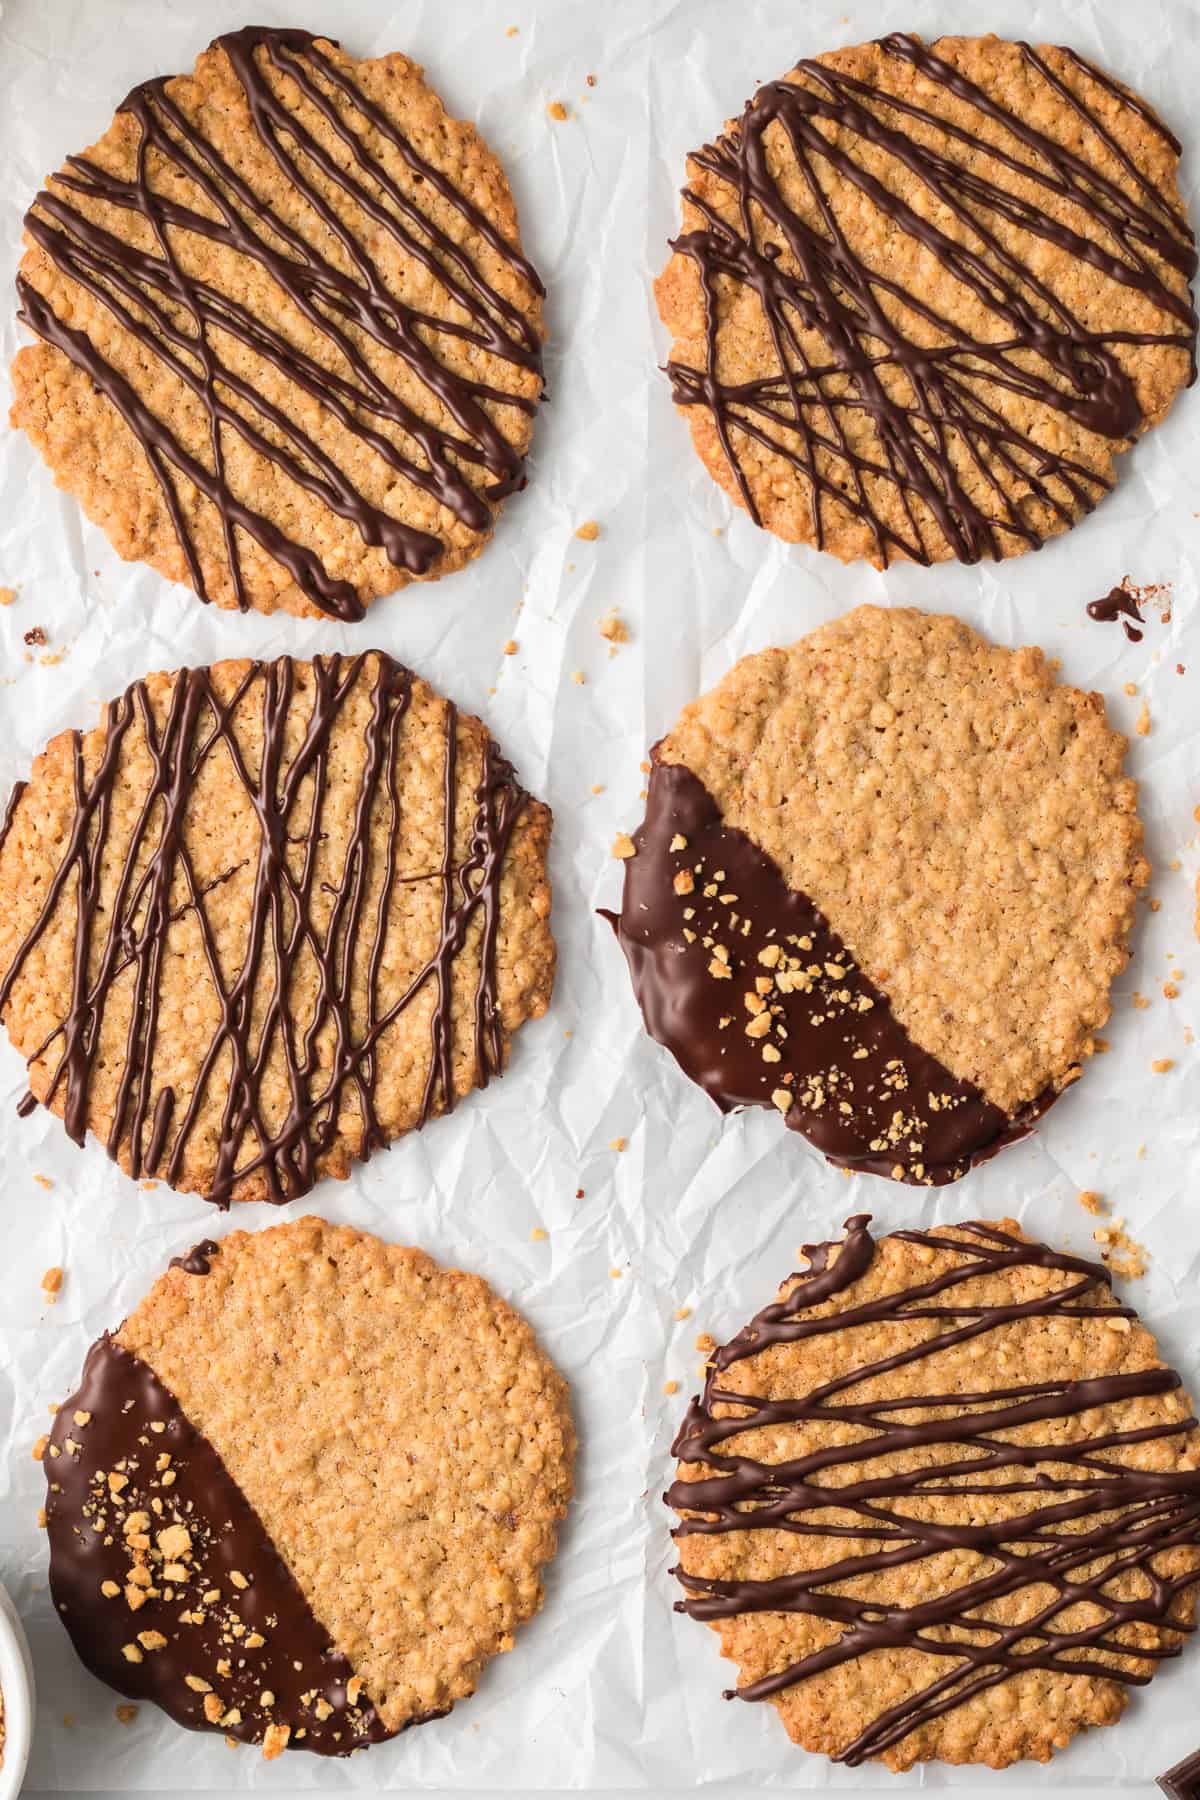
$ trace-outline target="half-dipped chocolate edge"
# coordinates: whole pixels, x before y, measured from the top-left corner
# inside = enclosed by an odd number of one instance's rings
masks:
[[[621,916],[608,915],[624,952],[647,1029],[723,1110],[772,1104],[836,1166],[929,1186],[945,1185],[1027,1133],[1058,1095],[1050,1088],[1010,1117],[910,1039],[881,991],[871,983],[813,901],[788,886],[779,868],[745,833],[725,823],[702,781],[687,766],[661,762],[654,747],[645,821],[634,835],[635,854],[626,861]]]
[[[275,1754],[286,1746],[337,1756],[393,1736],[375,1711],[345,1657],[336,1650],[256,1513],[208,1440],[198,1431],[148,1365],[105,1334],[89,1351],[79,1391],[59,1408],[45,1458],[51,1589],[55,1606],[83,1663],[98,1678],[129,1698],[153,1702],[185,1728],[219,1731]]]

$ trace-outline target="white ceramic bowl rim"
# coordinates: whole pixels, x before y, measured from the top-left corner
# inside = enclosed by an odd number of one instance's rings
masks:
[[[4,1696],[5,1738],[0,1776],[0,1800],[15,1800],[21,1789],[30,1753],[34,1712],[34,1682],[31,1656],[18,1614],[6,1590],[0,1584],[0,1688]]]

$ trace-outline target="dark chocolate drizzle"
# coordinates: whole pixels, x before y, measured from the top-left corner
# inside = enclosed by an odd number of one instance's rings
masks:
[[[104,393],[137,438],[162,493],[198,597],[210,598],[174,483],[184,477],[219,510],[232,586],[241,610],[248,606],[235,529],[240,528],[283,566],[311,603],[331,616],[354,621],[365,611],[351,583],[329,576],[316,549],[296,541],[233,492],[226,475],[225,444],[229,432],[356,528],[363,540],[411,576],[429,575],[443,552],[442,540],[371,505],[307,431],[222,360],[217,333],[236,339],[287,377],[388,465],[399,480],[428,494],[473,532],[488,531],[495,503],[524,485],[523,459],[488,413],[488,404],[533,413],[534,401],[456,373],[438,356],[438,339],[463,342],[541,376],[540,338],[533,324],[487,280],[479,265],[398,184],[360,136],[369,127],[398,152],[420,186],[441,197],[536,294],[545,292],[531,264],[407,138],[306,31],[250,27],[217,38],[245,94],[253,130],[284,178],[345,253],[354,273],[340,269],[254,189],[182,112],[165,77],[137,86],[121,106],[141,128],[135,171],[124,179],[77,155],[26,215],[24,228],[64,275],[94,296],[116,323],[204,403],[210,423],[211,467],[195,459],[84,332],[69,325],[23,276],[17,280],[22,322],[69,358]],[[300,352],[271,320],[184,271],[173,244],[181,232],[200,235],[255,261],[324,339],[332,366]],[[404,303],[392,292],[364,237],[353,232],[324,198],[313,171],[353,203],[378,235],[426,270],[470,322],[441,320]],[[363,347],[363,339],[399,358],[455,423],[447,430],[420,416],[382,381]],[[66,196],[71,193],[135,212],[151,227],[159,254],[149,255],[86,217]],[[289,78],[351,157],[345,169],[273,90],[267,71]],[[161,168],[177,171],[179,196],[197,189],[213,212],[202,211],[164,190]],[[397,425],[420,451],[420,461],[403,453],[373,422]],[[159,186],[150,185],[150,153],[159,160]]]
[[[183,1727],[227,1733],[247,1743],[261,1743],[270,1724],[290,1727],[289,1746],[337,1756],[393,1736],[365,1697],[352,1706],[347,1690],[354,1672],[324,1630],[258,1516],[207,1439],[198,1432],[150,1368],[106,1334],[89,1351],[80,1388],[57,1412],[45,1461],[49,1490],[46,1510],[52,1598],[82,1662],[98,1678],[132,1699],[154,1702]],[[158,1550],[158,1533],[181,1525],[191,1541],[182,1556]],[[186,1678],[205,1683],[222,1705],[219,1718],[210,1697]],[[149,1574],[149,1585],[138,1586],[129,1573],[137,1565]],[[159,1634],[166,1641],[156,1648],[140,1641],[139,1633]],[[107,1598],[101,1590],[106,1581],[121,1590]],[[132,1611],[127,1593],[146,1596]],[[172,1566],[184,1570],[185,1580],[165,1573]],[[109,1478],[126,1481],[114,1495]],[[131,1661],[125,1647],[135,1648],[141,1660]]]
[[[691,769],[659,761],[656,746],[649,781],[646,819],[634,836],[636,854],[626,861],[621,917],[611,919],[624,952],[647,1029],[725,1112],[749,1105],[781,1105],[774,1096],[790,1090],[785,1123],[814,1143],[834,1165],[926,1185],[944,1185],[1022,1137],[1057,1096],[1047,1091],[1011,1119],[968,1081],[958,1079],[907,1035],[882,992],[857,968],[847,947],[808,897],[789,888],[777,865],[742,832],[725,824],[708,791]],[[772,1029],[762,1038],[747,1035],[752,1016],[743,998],[771,975],[777,983],[765,999],[772,1015]],[[763,960],[774,948],[798,966],[800,985],[784,993]],[[715,978],[710,969],[719,946],[728,953],[729,978]],[[696,871],[693,891],[680,896],[672,885],[679,873]],[[778,1051],[778,1060],[764,1061],[765,1045]],[[686,840],[685,849],[670,848],[677,835]]]
[[[7,1006],[27,958],[63,905],[76,912],[72,996],[66,1016],[28,1059],[32,1065],[61,1039],[61,1055],[39,1099],[48,1106],[62,1089],[64,1127],[82,1145],[104,1011],[114,985],[133,966],[136,991],[106,1149],[116,1159],[125,1151],[133,1178],[158,1174],[178,1186],[188,1144],[223,1055],[233,1053],[210,1199],[226,1208],[245,1179],[262,1170],[271,1203],[287,1203],[310,1190],[350,1097],[363,1124],[357,1154],[365,1160],[388,1141],[373,1107],[380,1039],[429,983],[435,988],[428,1075],[418,1123],[454,1106],[451,968],[477,915],[483,923],[473,1021],[476,1085],[485,1086],[504,1066],[496,965],[501,875],[510,840],[528,797],[488,738],[467,856],[456,865],[457,713],[452,703],[445,709],[444,852],[440,869],[418,878],[442,884],[441,938],[405,992],[381,1012],[378,998],[391,898],[397,881],[397,849],[403,830],[396,774],[401,724],[410,702],[413,675],[382,653],[313,659],[314,693],[299,751],[285,763],[284,745],[296,677],[291,658],[252,664],[228,702],[216,696],[206,668],[179,672],[161,729],[140,680],[106,710],[106,740],[95,773],[87,775],[80,733],[73,734],[75,820],[36,920],[0,980],[0,1013]],[[188,806],[196,775],[219,745],[254,807],[262,830],[243,960],[237,976],[225,975],[186,841]],[[190,1096],[152,1085],[166,934],[176,916],[170,897],[180,876],[202,936],[209,977],[220,998],[221,1024],[204,1051]],[[372,707],[351,835],[326,930],[319,930],[310,913],[335,723],[373,658]],[[100,881],[123,742],[136,721],[149,747],[154,772],[111,895]],[[264,1116],[258,1090],[268,1058],[278,1048],[284,1054],[290,1091],[287,1115],[273,1128]],[[294,970],[305,951],[317,964],[318,990],[314,1015],[302,1027],[288,1012]],[[246,765],[232,722],[258,689],[264,748],[257,771]],[[357,1032],[352,1018],[353,951],[364,939],[370,945],[368,1018]],[[373,847],[371,821],[381,802],[388,809],[383,878],[373,909],[366,904]],[[335,1051],[326,1068],[320,1042],[332,1027]],[[268,989],[265,1013],[257,1012],[264,984]]]
[[[985,151],[1008,171],[1083,208],[1096,233],[1085,238],[970,166],[984,139],[904,97],[807,58],[797,65],[806,85],[781,80],[761,88],[734,129],[691,159],[730,188],[740,209],[736,228],[690,188],[683,195],[706,221],[671,244],[697,267],[705,301],[708,351],[702,369],[674,360],[667,365],[677,405],[708,407],[749,515],[763,523],[734,441],[738,433],[789,462],[809,483],[815,542],[823,547],[827,504],[868,525],[881,563],[898,554],[927,565],[935,543],[919,514],[930,514],[957,559],[969,563],[1003,554],[1003,539],[1038,548],[1043,537],[1007,489],[1026,485],[1062,528],[1093,507],[1110,482],[1003,418],[990,395],[1001,388],[1108,438],[1127,441],[1139,430],[1143,415],[1116,346],[1166,344],[1188,351],[1195,380],[1196,312],[1159,274],[1158,261],[1190,279],[1196,268],[1194,239],[1185,217],[1132,162],[1098,118],[1029,44],[1020,44],[1024,59],[1120,161],[1136,195],[993,99],[912,35],[896,33],[878,40],[884,53],[973,107],[982,121],[1000,124],[1025,155],[988,142]],[[995,329],[973,338],[884,269],[868,268],[840,224],[829,192],[846,184],[928,251],[987,308]],[[1013,224],[1076,257],[1090,286],[1091,270],[1145,295],[1182,329],[1176,332],[1091,331],[1003,243],[994,226]],[[720,376],[718,287],[726,281],[756,294],[779,366],[768,376],[736,384]],[[925,193],[969,230],[970,242],[958,243],[855,160],[850,139],[884,150],[916,178]],[[819,229],[791,210],[770,171],[764,135],[777,124],[820,218]],[[1117,96],[1177,151],[1176,142],[1149,109],[1068,50],[1072,64]],[[880,301],[895,300],[937,333],[934,347],[916,342]],[[875,447],[865,455],[851,446],[842,420],[866,412],[875,423]],[[992,499],[983,508],[967,491],[951,450],[984,478]],[[873,485],[901,497],[905,521],[898,527],[884,519],[871,496]],[[878,373],[884,367],[905,370],[908,399],[889,392]],[[823,359],[806,355],[801,334],[816,331],[824,341]]]
[[[1104,597],[1089,603],[1086,610],[1092,619],[1102,622],[1113,622],[1120,618],[1126,637],[1133,642],[1141,642],[1145,633],[1139,627],[1146,623],[1137,598],[1122,585],[1117,585]]]
[[[767,1529],[797,1538],[797,1572],[765,1580],[723,1580],[674,1571],[688,1595],[675,1608],[706,1622],[761,1612],[808,1614],[827,1621],[840,1632],[828,1646],[725,1696],[758,1701],[878,1649],[914,1650],[957,1662],[907,1699],[882,1711],[832,1759],[856,1766],[972,1697],[1027,1669],[1143,1685],[1151,1678],[1135,1665],[1175,1657],[1179,1644],[1147,1645],[1120,1637],[1123,1627],[1147,1626],[1184,1637],[1195,1628],[1173,1605],[1200,1575],[1164,1576],[1154,1558],[1178,1546],[1200,1551],[1200,1473],[1193,1469],[1139,1470],[1109,1454],[1125,1444],[1171,1441],[1197,1428],[1196,1419],[1129,1430],[1110,1424],[1045,1444],[1011,1442],[1006,1434],[1030,1422],[1083,1419],[1094,1409],[1181,1389],[1178,1373],[1162,1368],[953,1393],[856,1402],[842,1398],[848,1390],[1024,1319],[1137,1318],[1132,1309],[1112,1303],[1110,1274],[1103,1266],[1024,1241],[985,1223],[958,1225],[972,1243],[921,1231],[898,1231],[896,1239],[957,1255],[950,1270],[906,1289],[855,1305],[851,1291],[875,1260],[868,1214],[848,1219],[845,1243],[811,1249],[811,1271],[712,1356],[703,1396],[693,1399],[672,1450],[681,1462],[713,1471],[696,1482],[675,1480],[664,1499],[684,1517],[674,1537]],[[937,1319],[940,1329],[886,1358],[862,1363],[806,1394],[775,1399],[755,1392],[750,1370],[734,1383],[730,1371],[770,1347],[908,1318]],[[908,1608],[830,1587],[964,1546],[990,1560],[970,1582]],[[722,1447],[748,1430],[803,1422],[851,1427],[854,1437],[777,1464]],[[990,1307],[954,1292],[975,1277],[1028,1267],[1057,1270],[1071,1278],[1050,1294]],[[915,1511],[923,1495],[1032,1495],[1029,1508],[992,1523],[936,1524]],[[1053,1589],[1054,1598],[1019,1625],[992,1623],[975,1609],[1034,1586]],[[803,1538],[833,1534],[852,1540],[847,1557],[814,1573],[804,1571]],[[927,1446],[949,1446],[962,1456],[875,1475],[874,1460]],[[1105,1585],[1131,1569],[1141,1572],[1144,1597],[1119,1601]],[[1055,1625],[1059,1615],[1084,1602],[1099,1610],[1096,1622],[1069,1629]],[[832,1506],[854,1518],[844,1525],[805,1519]],[[850,1296],[841,1311],[815,1318],[811,1310],[839,1294]],[[938,1628],[957,1627],[983,1642],[936,1635]],[[1055,1532],[1066,1521],[1081,1525],[1077,1532]],[[1050,1463],[1074,1472],[1049,1474]]]
[[[195,1276],[207,1276],[211,1271],[211,1259],[219,1254],[220,1244],[212,1239],[205,1239],[195,1245],[184,1255],[171,1258],[168,1267],[182,1269],[185,1273]]]
[[[1200,1800],[1200,1751],[1197,1751],[1159,1778],[1157,1784],[1169,1800]]]

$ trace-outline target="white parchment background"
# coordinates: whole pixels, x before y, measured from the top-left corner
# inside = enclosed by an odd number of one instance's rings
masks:
[[[261,1788],[686,1789],[697,1785],[978,1788],[980,1773],[842,1771],[790,1748],[771,1708],[721,1704],[722,1667],[712,1635],[673,1615],[664,1488],[672,1429],[695,1382],[697,1331],[726,1336],[768,1297],[800,1245],[864,1208],[881,1224],[1014,1213],[1043,1235],[1084,1248],[1092,1225],[1074,1201],[1082,1186],[1103,1190],[1155,1259],[1135,1295],[1194,1384],[1200,1375],[1200,1202],[1194,1182],[1200,1112],[1200,953],[1192,933],[1193,807],[1200,800],[1198,546],[1200,391],[1129,458],[1120,490],[1068,538],[1000,567],[874,572],[775,544],[733,511],[697,466],[657,365],[665,352],[648,289],[676,220],[684,154],[799,56],[895,29],[987,31],[1069,42],[1139,87],[1189,144],[1184,176],[1194,201],[1199,169],[1200,12],[1185,0],[978,0],[842,6],[841,0],[582,0],[532,7],[527,0],[294,0],[4,0],[0,21],[0,272],[16,267],[22,211],[46,172],[97,137],[134,81],[187,67],[212,34],[256,19],[325,30],[362,56],[402,48],[423,62],[453,111],[475,119],[508,166],[527,247],[549,286],[549,385],[525,494],[513,501],[486,556],[460,575],[379,603],[361,627],[217,614],[145,569],[122,565],[18,435],[0,426],[0,582],[19,596],[0,616],[0,784],[23,774],[41,743],[148,670],[239,655],[386,647],[486,721],[556,816],[553,875],[562,972],[549,1018],[524,1033],[503,1083],[292,1211],[316,1210],[480,1271],[528,1314],[572,1382],[582,1443],[578,1493],[541,1616],[450,1718],[341,1766],[296,1755],[268,1770],[253,1753],[176,1731],[147,1706],[128,1732],[113,1721],[113,1696],[82,1672],[50,1610],[33,1443],[101,1328],[116,1324],[172,1255],[223,1222],[200,1201],[127,1181],[94,1143],[77,1152],[50,1117],[15,1118],[23,1071],[6,1042],[0,1052],[0,1570],[30,1627],[42,1700],[30,1787],[67,1792]],[[1154,728],[1133,747],[1161,911],[1145,913],[1108,1032],[1112,1045],[1037,1135],[926,1205],[912,1190],[834,1173],[772,1114],[721,1120],[640,1030],[620,955],[593,909],[620,889],[608,845],[639,818],[640,758],[684,703],[747,651],[789,640],[863,598],[952,609],[1007,643],[1034,640],[1062,658],[1066,677],[1102,690],[1127,731],[1146,699]],[[1200,1742],[1200,1649],[1134,1698],[1122,1726],[1076,1743],[1053,1767],[984,1780],[986,1793],[1140,1788]],[[1174,617],[1135,646],[1083,610],[1123,575],[1174,584]],[[617,604],[633,641],[610,658],[596,620]],[[52,1263],[67,1270],[59,1305],[45,1307],[38,1281]],[[38,623],[63,659],[45,667],[22,639]],[[0,363],[6,366],[20,337],[7,301],[0,309]],[[1159,993],[1170,965],[1186,971],[1173,1004]],[[270,1208],[243,1208],[237,1224],[270,1223]],[[590,517],[604,528],[592,545],[572,535]]]

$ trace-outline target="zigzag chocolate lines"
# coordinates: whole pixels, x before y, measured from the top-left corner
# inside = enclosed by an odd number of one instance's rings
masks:
[[[1064,522],[1074,505],[1088,510],[1105,484],[1095,473],[1046,451],[1007,423],[986,400],[980,380],[1038,398],[1112,437],[1128,436],[1139,422],[1135,399],[1108,346],[1119,342],[1176,343],[1194,352],[1196,314],[1157,274],[1139,244],[1188,275],[1196,269],[1193,239],[1185,220],[1158,196],[1091,112],[1027,45],[1022,51],[1129,169],[1145,204],[999,106],[915,40],[896,34],[881,44],[1004,126],[1033,153],[1029,163],[989,143],[988,152],[1024,178],[1071,197],[1119,247],[1116,256],[888,125],[866,104],[874,98],[893,116],[909,116],[971,146],[982,140],[913,104],[811,60],[799,65],[819,91],[782,82],[761,89],[735,132],[691,159],[724,182],[738,198],[741,234],[689,188],[684,195],[704,216],[707,228],[686,233],[671,246],[697,264],[706,311],[706,367],[668,364],[678,404],[707,406],[751,517],[762,523],[730,433],[733,427],[796,465],[811,483],[814,538],[822,545],[826,497],[870,524],[884,562],[893,548],[921,562],[930,560],[912,509],[912,495],[922,498],[960,559],[998,553],[997,527],[1035,544],[1041,540],[1003,493],[1001,475],[1017,477]],[[1016,334],[997,344],[964,339],[916,295],[863,265],[847,242],[817,175],[819,159],[928,246]],[[1113,279],[1138,288],[1188,328],[1187,335],[1120,332],[1086,334],[1062,303],[1008,254],[983,219],[988,209],[1060,244]],[[776,376],[739,385],[719,380],[716,280],[720,275],[747,284],[759,295],[779,366]],[[821,118],[851,129],[901,160],[971,232],[984,254],[952,241],[876,181],[816,127]],[[767,170],[761,137],[773,119],[782,124],[823,225],[823,234],[804,223],[787,205]],[[876,288],[933,323],[950,342],[931,352],[910,342],[880,307]],[[948,435],[958,438],[991,491],[998,513],[991,519],[970,500],[949,458]],[[843,411],[870,410],[877,422],[878,454],[851,451],[838,415]],[[875,511],[865,477],[898,489],[909,526],[906,534],[889,527]],[[785,240],[800,270],[795,277],[777,269],[778,245],[756,247],[751,202]],[[813,366],[800,344],[793,318],[824,335],[832,356],[827,365]],[[888,395],[876,371],[902,361],[913,393],[910,406]],[[1010,361],[1012,351],[1035,351],[1062,384]],[[848,492],[817,464],[819,453],[853,483]],[[771,425],[796,434],[800,448],[780,442]],[[1026,296],[1038,298],[1058,324],[1041,319]],[[833,394],[825,384],[832,375],[851,391]],[[1067,502],[1041,478],[1052,472]]]
[[[394,566],[427,574],[443,548],[439,539],[370,506],[306,433],[219,360],[208,333],[216,325],[276,363],[410,483],[434,495],[473,531],[487,530],[492,502],[521,486],[523,461],[489,417],[483,400],[532,412],[533,401],[451,373],[426,339],[439,333],[470,340],[516,365],[541,371],[537,333],[433,221],[424,216],[362,145],[303,65],[318,70],[538,293],[542,286],[526,259],[394,129],[380,110],[319,51],[307,33],[249,30],[220,39],[246,93],[254,127],[274,160],[346,252],[359,279],[344,276],[260,199],[174,105],[163,79],[136,89],[125,104],[140,126],[135,180],[121,181],[80,156],[67,159],[75,174],[57,177],[60,186],[142,213],[154,232],[161,258],[147,256],[90,222],[55,194],[43,192],[35,203],[57,221],[57,231],[31,211],[25,223],[35,241],[204,402],[210,423],[211,472],[195,461],[81,333],[70,331],[23,278],[18,281],[25,322],[90,374],[137,435],[165,499],[198,596],[209,597],[167,464],[171,463],[220,510],[231,581],[239,607],[247,607],[234,527],[239,526],[283,564],[312,601],[336,617],[359,618],[364,610],[350,585],[329,579],[319,560],[233,496],[225,480],[221,429],[230,429],[356,527],[367,544],[382,546]],[[171,248],[168,226],[225,241],[264,266],[308,320],[332,342],[354,380],[325,370],[237,304],[184,275]],[[444,322],[403,305],[388,289],[370,255],[305,175],[300,156],[314,164],[413,259],[421,262],[474,323]],[[318,299],[400,357],[456,420],[463,437],[433,427],[392,394]],[[261,45],[276,70],[291,77],[352,155],[365,180],[342,169],[273,94],[253,56]],[[219,213],[219,222],[150,191],[146,157],[152,147],[196,184]],[[393,419],[420,448],[428,465],[423,469],[359,416],[363,412]],[[216,392],[216,381],[271,424],[295,455],[267,437]],[[451,460],[484,465],[495,478],[481,498]],[[182,332],[147,287],[186,308],[195,332]],[[295,261],[276,250],[253,221],[261,222],[294,253]],[[384,191],[392,207],[380,205],[366,181]]]
[[[66,1079],[65,1120],[78,1143],[86,1132],[89,1077],[108,993],[132,962],[136,967],[134,1002],[108,1148],[114,1157],[128,1137],[132,1175],[157,1171],[174,1127],[165,1176],[175,1183],[206,1092],[224,1053],[231,1062],[212,1199],[227,1205],[237,1184],[262,1168],[273,1200],[281,1203],[311,1188],[320,1156],[334,1140],[343,1086],[353,1083],[363,1126],[357,1152],[364,1159],[385,1141],[374,1107],[377,1046],[382,1035],[432,977],[437,990],[431,1023],[430,1069],[420,1120],[454,1106],[451,970],[477,909],[482,915],[474,1012],[476,1080],[482,1086],[503,1064],[495,965],[500,876],[506,851],[526,797],[488,739],[475,797],[477,806],[466,858],[454,865],[457,745],[455,708],[446,704],[445,850],[438,871],[399,879],[441,881],[443,898],[439,944],[399,998],[380,1016],[377,993],[402,822],[396,773],[399,733],[411,696],[410,674],[379,654],[353,827],[324,935],[314,927],[310,912],[332,727],[363,670],[365,658],[314,660],[315,692],[303,742],[285,769],[281,758],[293,696],[293,664],[253,665],[226,703],[214,693],[205,669],[181,672],[160,731],[141,682],[108,708],[106,741],[94,778],[87,783],[79,734],[73,742],[76,814],[70,838],[39,915],[0,985],[0,1007],[6,1004],[25,958],[59,905],[72,873],[77,875],[74,980],[69,1015],[35,1053],[35,1060],[61,1035],[65,1046],[46,1095],[48,1103]],[[241,968],[231,982],[222,969],[203,896],[233,871],[200,889],[183,836],[188,796],[201,767],[218,745],[223,746],[260,820],[259,860]],[[193,910],[222,1019],[206,1051],[187,1107],[178,1122],[169,1086],[150,1104],[161,963],[167,926]],[[94,977],[89,975],[113,780],[136,708],[153,765],[153,778],[132,830]],[[388,835],[368,954],[367,1018],[360,1042],[354,1041],[349,998],[355,953],[362,937],[369,882],[369,827],[382,782],[386,794]],[[261,1080],[276,1044],[283,1053],[290,1093],[289,1114],[272,1134],[258,1105]],[[257,682],[262,682],[263,751],[257,777],[247,767],[232,721]],[[298,1045],[287,1010],[298,956],[306,951],[317,967],[318,995]],[[302,783],[312,776],[301,871],[293,875],[286,854]],[[253,1043],[250,1021],[269,936],[274,963],[267,1003]],[[328,1080],[315,1094],[319,1037],[328,1026],[334,1033]],[[159,836],[137,881],[134,872],[160,814]],[[189,897],[183,907],[169,908],[176,869]],[[8,807],[7,830],[23,789]]]
[[[1196,1572],[1169,1579],[1159,1573],[1153,1558],[1176,1546],[1200,1549],[1200,1475],[1186,1471],[1158,1475],[1131,1468],[1104,1455],[1119,1446],[1179,1436],[1195,1428],[1195,1420],[1095,1435],[1079,1444],[1012,1444],[990,1434],[1178,1388],[1179,1376],[1164,1368],[1088,1380],[1059,1380],[1006,1389],[829,1405],[843,1390],[1020,1318],[1078,1314],[1135,1317],[1130,1309],[1088,1304],[1088,1296],[1111,1281],[1107,1269],[980,1225],[963,1226],[980,1240],[978,1250],[931,1232],[898,1232],[897,1238],[958,1254],[963,1260],[930,1282],[816,1319],[810,1310],[857,1282],[875,1255],[865,1217],[857,1216],[832,1267],[826,1245],[813,1256],[813,1271],[716,1353],[702,1400],[693,1402],[673,1448],[682,1461],[719,1471],[696,1482],[675,1481],[666,1498],[684,1517],[676,1537],[761,1529],[896,1544],[808,1572],[762,1580],[721,1580],[675,1570],[689,1596],[677,1608],[707,1621],[761,1611],[810,1613],[844,1627],[835,1643],[741,1689],[738,1696],[758,1700],[879,1647],[904,1647],[955,1660],[950,1670],[873,1721],[836,1759],[855,1765],[976,1694],[1027,1668],[1141,1684],[1150,1678],[1138,1666],[1176,1656],[1178,1645],[1133,1649],[1121,1640],[1119,1627],[1144,1624],[1183,1636],[1194,1628],[1171,1612],[1176,1597],[1197,1582]],[[769,1400],[720,1385],[731,1366],[776,1344],[838,1332],[889,1317],[963,1319],[967,1323],[819,1386],[800,1399]],[[935,1600],[908,1609],[822,1591],[837,1583],[910,1563],[956,1545],[977,1549],[988,1558],[988,1572]],[[721,1452],[719,1445],[759,1426],[826,1419],[873,1427],[876,1437],[776,1464]],[[996,1524],[958,1527],[931,1523],[887,1505],[890,1500],[940,1494],[1028,1494],[1067,1496]],[[1079,1278],[1034,1301],[999,1306],[926,1304],[981,1274],[1021,1263],[1062,1270]],[[820,1472],[934,1444],[956,1444],[973,1453],[959,1460],[830,1487],[816,1479]],[[1043,1583],[1056,1589],[1053,1599],[1032,1618],[1007,1627],[974,1615],[971,1608]],[[1009,1483],[968,1479],[1047,1462],[1078,1472]],[[1056,1631],[1054,1619],[1083,1600],[1101,1613],[1094,1626]],[[1148,1590],[1140,1599],[1119,1601],[1105,1591],[1117,1575],[1137,1570]],[[832,1496],[854,1523],[805,1523],[802,1514],[829,1508]],[[951,1406],[956,1416],[907,1425],[892,1418]],[[929,1635],[929,1627],[975,1632],[988,1640],[975,1644]],[[737,1414],[713,1418],[714,1403],[738,1408]],[[1081,1521],[1085,1529],[1058,1535],[1057,1526]],[[1088,1650],[1119,1659],[1103,1663]]]

